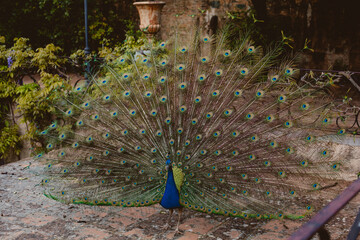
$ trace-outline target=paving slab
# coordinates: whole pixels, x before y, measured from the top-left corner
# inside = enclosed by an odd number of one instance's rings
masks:
[[[40,166],[30,158],[21,161],[5,165],[0,167],[0,240],[46,239],[59,240],[65,239],[90,240],[156,239],[174,239],[181,240],[204,239],[214,240],[231,239],[262,240],[269,239],[274,240],[287,238],[308,219],[294,221],[290,220],[267,220],[243,219],[214,215],[209,215],[185,209],[182,218],[180,226],[180,233],[174,234],[178,216],[176,212],[171,222],[171,229],[164,231],[162,228],[167,220],[167,211],[159,205],[136,208],[125,208],[109,206],[66,205],[47,198],[43,195],[42,190],[38,185],[41,181],[41,177],[34,175],[30,170]],[[358,210],[360,197],[357,197],[349,204],[332,220],[326,226],[333,239],[345,239]],[[319,201],[319,206],[327,203]],[[26,168],[31,162],[30,169]]]

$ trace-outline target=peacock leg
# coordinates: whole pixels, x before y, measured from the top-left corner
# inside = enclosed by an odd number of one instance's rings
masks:
[[[179,213],[177,226],[175,230],[175,233],[180,233],[179,228],[181,217],[183,209],[184,208],[179,208]]]
[[[174,210],[173,209],[169,209],[169,214],[167,222],[163,227],[164,230],[166,230],[170,227],[170,223],[172,215]]]

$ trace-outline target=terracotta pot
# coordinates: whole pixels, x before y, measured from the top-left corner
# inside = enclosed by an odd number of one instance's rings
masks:
[[[160,30],[160,18],[161,14],[160,14],[162,9],[165,4],[165,2],[157,1],[147,1],[145,2],[137,2],[133,3],[136,7],[139,13],[140,19],[140,29],[143,31],[151,38]]]

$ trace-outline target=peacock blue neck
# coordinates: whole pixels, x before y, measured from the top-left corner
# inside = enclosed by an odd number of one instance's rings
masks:
[[[171,166],[170,164],[168,171],[168,176],[167,180],[164,194],[160,203],[161,206],[167,209],[177,208],[181,207],[179,200],[179,192],[177,188],[175,183],[173,171]]]

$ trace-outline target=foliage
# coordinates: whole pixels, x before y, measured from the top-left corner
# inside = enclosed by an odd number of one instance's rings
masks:
[[[39,140],[36,133],[38,128],[49,124],[55,111],[53,104],[54,99],[58,98],[65,91],[57,91],[60,89],[69,89],[68,76],[64,73],[66,64],[68,60],[59,56],[62,52],[61,48],[49,43],[45,48],[39,48],[34,51],[28,43],[28,39],[24,38],[19,38],[15,39],[14,45],[6,49],[4,37],[0,37],[1,42],[0,49],[0,99],[1,103],[0,114],[0,159],[5,159],[11,152],[19,155],[20,149],[20,143],[21,139]],[[20,122],[15,120],[15,115],[20,116],[22,122],[27,124],[28,132],[23,136],[19,137],[17,123]],[[34,82],[23,86],[22,82],[25,76],[30,77]],[[39,78],[38,82],[35,78]]]
[[[50,42],[65,49],[65,54],[69,54],[84,45],[84,1],[60,0],[19,0],[15,1],[9,0],[4,0],[1,2],[0,15],[0,35],[4,35],[8,39],[13,39],[21,36],[31,39],[31,44],[36,48],[43,46]],[[115,0],[94,0],[88,2],[88,14],[90,45],[91,49],[95,50],[100,47],[104,46],[113,45],[118,42],[122,42],[125,37],[125,31],[128,19],[134,20],[136,15],[136,11],[130,0],[121,1]]]

